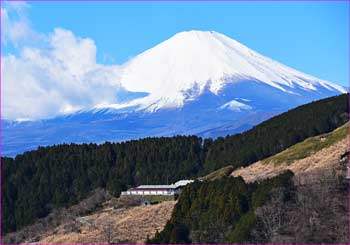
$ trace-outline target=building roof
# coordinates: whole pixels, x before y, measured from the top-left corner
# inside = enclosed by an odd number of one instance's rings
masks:
[[[164,190],[168,190],[175,189],[179,187],[184,186],[194,181],[192,180],[179,180],[181,181],[177,181],[175,184],[167,185],[142,185],[132,188],[128,189],[131,190]]]
[[[193,182],[195,181],[193,180],[181,180],[179,181],[178,181],[173,185],[177,186],[175,187],[184,186]]]
[[[175,188],[164,188],[160,187],[158,188],[154,188],[144,187],[146,188],[134,187],[136,188],[131,188],[128,190],[133,191],[147,191],[145,190],[154,191],[163,191],[172,190]]]
[[[170,189],[176,187],[173,185],[141,185],[137,187],[135,187],[139,189],[140,188],[166,188]]]

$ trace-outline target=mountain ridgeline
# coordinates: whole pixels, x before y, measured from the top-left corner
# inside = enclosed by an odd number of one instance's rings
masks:
[[[71,206],[89,195],[92,190],[100,187],[105,188],[114,195],[118,195],[123,190],[129,187],[141,184],[159,184],[170,183],[183,178],[194,178],[231,164],[235,168],[247,165],[277,153],[309,137],[329,132],[347,122],[349,117],[349,108],[348,93],[304,105],[268,120],[246,132],[232,136],[220,137],[216,140],[208,139],[202,139],[196,136],[183,136],[152,138],[148,138],[121,143],[87,144],[65,144],[46,147],[40,147],[36,150],[24,153],[13,158],[2,158],[2,234],[14,231],[34,222],[39,218],[44,217],[55,208]]]

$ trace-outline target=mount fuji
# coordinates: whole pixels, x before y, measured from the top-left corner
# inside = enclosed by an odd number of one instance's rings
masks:
[[[2,120],[3,138],[2,155],[11,156],[42,146],[63,143],[101,143],[105,141],[121,141],[153,136],[194,135],[205,137],[216,137],[241,132],[275,115],[295,107],[312,101],[346,92],[343,87],[300,72],[262,55],[226,36],[217,32],[190,31],[179,33],[167,40],[135,57],[121,67],[119,79],[123,89],[117,92],[118,100],[113,104],[99,104],[91,108],[49,119],[23,122]]]

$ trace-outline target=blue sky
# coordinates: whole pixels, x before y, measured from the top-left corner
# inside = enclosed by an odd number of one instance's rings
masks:
[[[82,37],[88,37],[94,40],[98,49],[97,58],[100,63],[123,63],[132,57],[181,31],[194,29],[201,30],[215,30],[231,37],[253,49],[265,55],[306,73],[347,86],[348,82],[349,58],[349,2],[343,2],[238,2],[161,2],[149,2],[145,3],[135,2],[73,2],[30,2],[28,16],[33,28],[39,32],[46,33],[52,32],[55,27],[60,27],[71,30],[75,35]]]
[[[349,2],[169,2],[21,2],[1,1],[2,34],[1,38],[3,75],[2,98],[13,98],[17,99],[4,99],[3,114],[9,119],[48,118],[56,114],[69,113],[77,110],[115,101],[115,91],[121,86],[118,80],[120,73],[120,65],[136,55],[171,37],[178,32],[192,30],[209,30],[222,33],[244,44],[250,48],[262,54],[308,74],[345,86],[349,85]]]

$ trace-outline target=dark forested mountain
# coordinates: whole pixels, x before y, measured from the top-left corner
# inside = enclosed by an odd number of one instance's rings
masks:
[[[105,188],[114,195],[119,195],[120,191],[134,185],[151,183],[156,184],[171,182],[184,178],[193,178],[230,164],[235,167],[244,166],[281,151],[294,144],[303,140],[308,137],[328,132],[344,124],[348,119],[349,104],[348,99],[348,93],[304,105],[268,120],[244,133],[215,139],[204,139],[194,136],[184,136],[153,138],[129,141],[124,143],[84,144],[66,144],[48,147],[40,147],[36,150],[24,153],[13,158],[2,158],[2,230],[3,234],[19,229],[46,215],[55,208],[72,205],[83,199],[93,190],[99,187]]]

